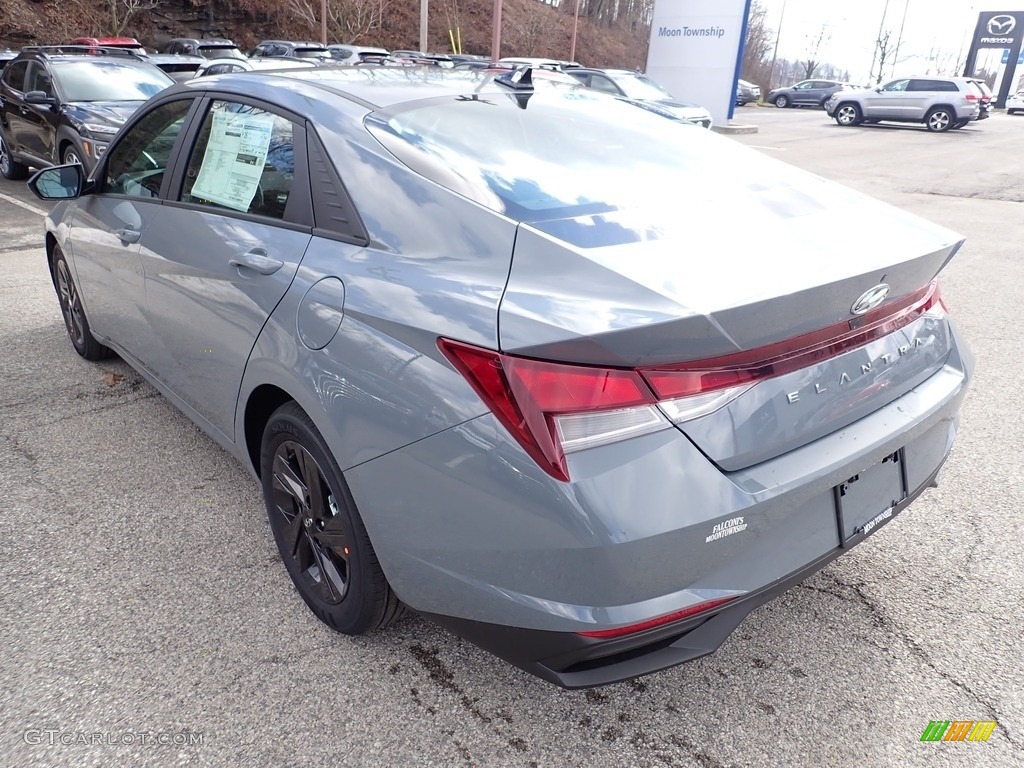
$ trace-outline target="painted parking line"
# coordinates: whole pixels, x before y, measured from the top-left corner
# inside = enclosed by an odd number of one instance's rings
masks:
[[[1,199],[43,217],[48,216],[47,212],[37,207],[0,192],[0,199]]]
[[[756,145],[746,145],[752,148],[765,150],[782,151],[788,151],[786,148],[770,146]]]

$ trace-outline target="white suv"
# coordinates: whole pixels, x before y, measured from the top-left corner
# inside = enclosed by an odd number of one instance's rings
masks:
[[[964,78],[930,76],[895,79],[876,89],[836,92],[825,105],[826,112],[840,125],[846,126],[887,121],[924,123],[929,131],[939,132],[962,127],[979,117],[982,94],[977,86]]]

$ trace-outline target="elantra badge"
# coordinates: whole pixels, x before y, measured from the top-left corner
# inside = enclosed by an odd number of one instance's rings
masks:
[[[885,300],[889,293],[890,289],[889,284],[882,283],[873,287],[861,295],[853,304],[851,308],[852,315],[862,315],[879,306]]]

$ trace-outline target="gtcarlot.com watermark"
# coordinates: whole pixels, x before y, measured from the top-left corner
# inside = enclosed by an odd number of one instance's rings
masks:
[[[201,732],[181,731],[174,732],[150,731],[100,731],[92,732],[57,729],[28,729],[23,734],[23,741],[30,745],[57,746],[81,745],[85,746],[104,745],[149,746],[167,746],[178,747],[203,745],[205,734]]]

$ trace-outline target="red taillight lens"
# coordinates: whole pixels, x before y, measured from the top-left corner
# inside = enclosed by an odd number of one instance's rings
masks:
[[[438,341],[439,349],[466,379],[500,422],[538,464],[553,477],[565,481],[569,480],[563,446],[556,419],[559,415],[612,412],[636,406],[653,406],[655,398],[636,371],[569,365],[511,356],[443,338]]]
[[[943,308],[934,282],[914,294],[856,318],[774,344],[711,359],[639,369],[616,369],[565,364],[513,356],[444,338],[438,340],[438,348],[467,381],[499,421],[542,469],[559,480],[569,481],[565,452],[579,450],[653,432],[715,411],[759,381],[789,373],[823,361],[894,332],[928,312]]]
[[[977,102],[979,97],[976,94],[972,93],[966,93],[965,95],[967,100],[970,102]]]
[[[577,632],[581,636],[602,639],[614,638],[637,633],[701,614],[719,607],[733,600],[739,596],[730,596],[703,602],[673,613],[641,622],[611,629]]]

